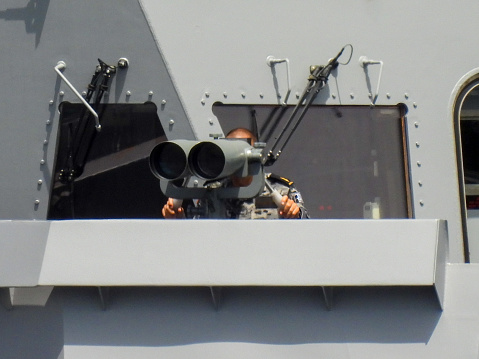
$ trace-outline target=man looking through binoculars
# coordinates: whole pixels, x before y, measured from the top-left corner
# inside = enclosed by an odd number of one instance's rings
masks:
[[[300,194],[294,187],[292,182],[284,178],[270,174],[266,174],[265,179],[267,183],[265,190],[257,197],[253,199],[225,199],[226,214],[225,218],[237,219],[284,218],[308,218],[307,212]],[[183,207],[176,207],[174,198],[169,198],[161,211],[165,219],[185,218],[185,211]],[[247,139],[252,147],[257,139],[251,131],[244,128],[238,128],[229,132],[226,138],[235,139]],[[250,185],[253,179],[251,175],[244,177],[239,177],[233,174],[228,180],[232,187],[245,187]],[[275,194],[271,193],[277,191],[281,196],[281,200],[276,193],[278,199],[274,201]]]

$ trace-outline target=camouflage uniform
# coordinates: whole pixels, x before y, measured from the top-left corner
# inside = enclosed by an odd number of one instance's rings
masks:
[[[226,213],[226,218],[235,219],[275,219],[282,218],[279,214],[278,208],[273,201],[270,191],[266,188],[258,197],[246,200],[236,199],[229,199],[225,201]],[[300,213],[299,218],[309,218],[301,195],[293,185],[293,182],[285,178],[277,176],[273,174],[266,174],[265,180],[269,182],[273,188],[279,192],[282,196],[286,195],[296,203],[300,209]]]

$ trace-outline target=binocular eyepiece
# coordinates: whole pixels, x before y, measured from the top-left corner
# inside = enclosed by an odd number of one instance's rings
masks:
[[[152,172],[157,178],[171,181],[193,175],[206,180],[213,180],[223,178],[235,174],[241,177],[245,177],[249,175],[248,164],[254,161],[261,161],[261,149],[254,148],[250,144],[243,140],[235,139],[218,139],[211,141],[199,141],[186,140],[166,141],[159,144],[153,149],[150,155],[150,168]]]

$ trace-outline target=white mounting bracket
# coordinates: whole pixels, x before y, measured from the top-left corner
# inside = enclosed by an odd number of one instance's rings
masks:
[[[82,103],[86,106],[90,113],[94,116],[95,120],[95,126],[98,132],[102,131],[101,130],[101,126],[99,122],[99,116],[86,100],[83,97],[66,78],[63,74],[62,72],[66,67],[66,63],[63,61],[59,61],[55,67],[55,71],[62,79],[67,85],[74,93]]]
[[[383,65],[383,61],[377,60],[373,60],[369,59],[365,56],[361,56],[359,59],[359,65],[366,71],[364,72],[368,71],[366,69],[368,65],[374,65],[379,64],[380,66],[379,75],[375,94],[371,96],[371,105],[374,105],[377,99],[379,94],[379,90],[382,73]]]
[[[291,91],[290,74],[289,59],[286,58],[282,59],[278,59],[273,56],[268,56],[266,60],[268,66],[272,68],[275,64],[282,63],[286,63],[287,75],[287,84],[288,88],[287,93],[284,100],[281,105],[285,106],[286,105]]]

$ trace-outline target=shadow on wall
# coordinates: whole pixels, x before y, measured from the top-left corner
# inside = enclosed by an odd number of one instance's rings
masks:
[[[288,345],[314,343],[427,343],[442,314],[433,288],[417,287],[400,288],[396,287],[345,287],[335,289],[333,311],[326,310],[320,288],[284,287],[223,287],[223,303],[218,311],[214,311],[208,288],[197,287],[193,288],[178,287],[157,288],[112,288],[109,306],[106,311],[101,311],[96,288],[63,288],[65,345],[148,346],[168,346],[218,342],[241,342]]]
[[[8,311],[0,305],[0,350],[2,359],[20,359],[59,358],[63,349],[64,340],[63,333],[63,324],[61,298],[57,295],[52,294],[49,299],[45,307],[24,306],[20,306]]]
[[[35,33],[35,47],[38,47],[40,40],[50,0],[30,0],[25,7],[0,10],[0,19],[4,19],[8,21],[16,21],[20,20],[25,22],[25,28],[27,33]]]

